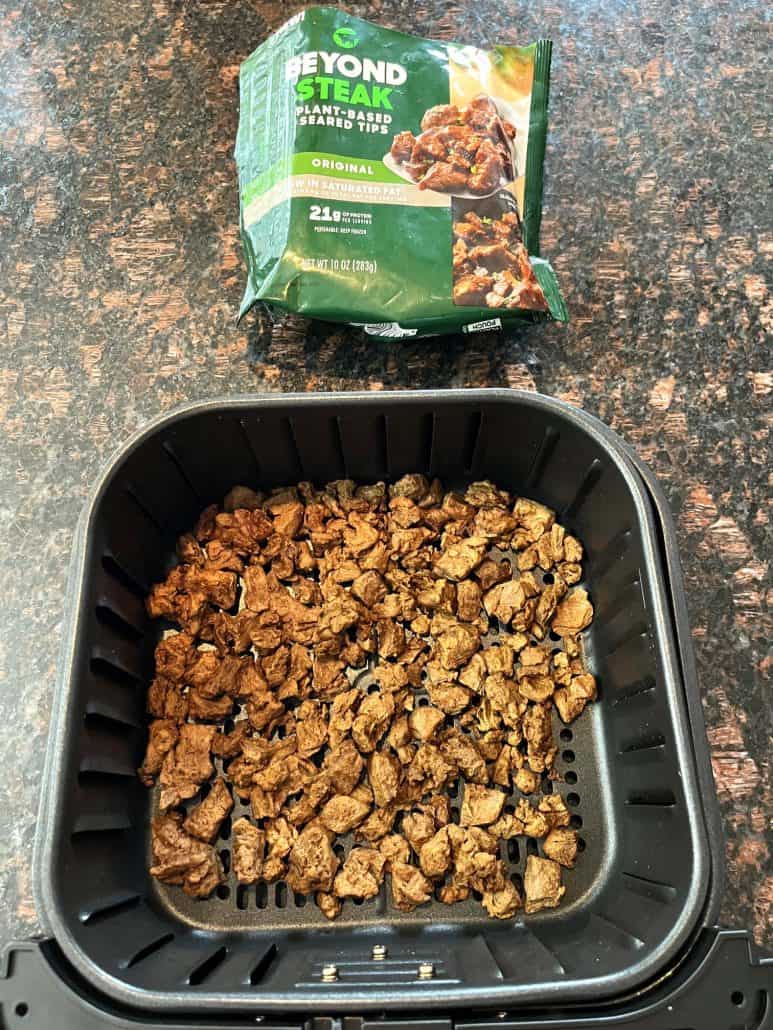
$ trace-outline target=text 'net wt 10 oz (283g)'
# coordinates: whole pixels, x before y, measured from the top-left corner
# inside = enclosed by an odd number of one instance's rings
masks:
[[[333,7],[313,7],[296,14],[244,61],[240,73],[241,108],[236,150],[240,190],[240,229],[249,274],[241,315],[258,301],[275,310],[362,326],[372,335],[400,337],[498,328],[517,319],[568,319],[552,267],[538,252],[551,44],[543,39],[527,47],[497,46],[488,51],[469,46],[427,40],[375,26]]]

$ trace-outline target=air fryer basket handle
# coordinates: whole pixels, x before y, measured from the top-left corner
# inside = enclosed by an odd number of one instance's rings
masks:
[[[277,1020],[223,1015],[221,1023],[207,1018],[205,1023],[173,1017],[145,1021],[136,1013],[125,1015],[112,1007],[106,999],[88,996],[87,989],[68,969],[54,941],[13,942],[4,949],[0,966],[0,1027],[28,1030],[170,1030],[193,1030],[205,1026],[212,1030],[260,1027],[264,1030],[585,1030],[620,1027],[630,1030],[680,1030],[685,1027],[707,1030],[769,1030],[773,1027],[773,957],[762,957],[746,931],[721,930],[708,933],[683,966],[646,994],[617,1007],[594,1012],[586,1009],[574,1016],[552,1014],[547,1011],[534,1015],[501,1013],[454,1018],[436,1014],[425,1019],[418,1015],[391,1018],[311,1016],[307,1019]]]

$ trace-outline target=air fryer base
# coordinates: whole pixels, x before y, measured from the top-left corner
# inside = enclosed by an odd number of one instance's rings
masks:
[[[251,1015],[217,1020],[162,1017],[157,1013],[141,1016],[124,1014],[103,997],[93,996],[85,984],[80,983],[53,941],[11,943],[0,957],[0,1027],[21,1030],[141,1030],[203,1030],[207,1028],[279,1030],[549,1030],[599,1030],[620,1027],[631,1030],[765,1030],[773,1029],[773,958],[762,956],[745,931],[722,930],[705,933],[686,962],[651,991],[603,1011],[578,1011],[571,1016],[547,1010],[531,1014],[505,1012],[423,1016],[418,1014],[376,1017],[311,1015],[306,1018],[296,1013],[284,1020]]]

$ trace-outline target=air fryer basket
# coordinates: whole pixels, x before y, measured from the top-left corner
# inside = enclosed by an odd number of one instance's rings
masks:
[[[158,1010],[346,1011],[595,1001],[622,995],[658,975],[700,926],[711,877],[710,855],[653,511],[647,493],[619,441],[593,418],[548,398],[509,390],[228,399],[189,406],[152,424],[119,452],[97,487],[81,528],[69,597],[72,606],[49,754],[37,863],[42,913],[69,962],[96,988],[127,1004]],[[567,897],[559,910],[495,924],[474,904],[447,907],[436,903],[406,915],[392,909],[385,896],[357,905],[349,901],[333,926],[281,884],[247,889],[231,882],[208,902],[194,902],[146,874],[151,796],[134,777],[144,747],[144,698],[158,629],[145,617],[141,596],[173,561],[175,537],[236,482],[265,487],[312,479],[393,480],[406,471],[424,471],[455,487],[483,477],[549,504],[586,546],[585,581],[597,612],[586,647],[600,686],[600,700],[569,728],[555,724],[562,744],[559,766],[571,782],[559,785],[587,846],[575,871],[566,875]],[[527,856],[512,848],[503,852],[516,876]],[[416,978],[422,960],[434,964],[433,980]],[[337,965],[337,981],[321,982],[325,963]],[[387,945],[387,960],[372,960],[373,944]]]

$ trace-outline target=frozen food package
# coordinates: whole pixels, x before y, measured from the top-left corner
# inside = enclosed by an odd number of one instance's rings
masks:
[[[249,277],[240,315],[259,301],[272,310],[361,326],[371,335],[397,338],[501,328],[517,319],[567,321],[566,308],[550,263],[538,254],[551,49],[547,39],[522,47],[498,45],[490,50],[415,37],[374,25],[333,7],[311,7],[295,14],[244,62],[240,71],[240,116],[235,155],[239,173],[241,234]]]

